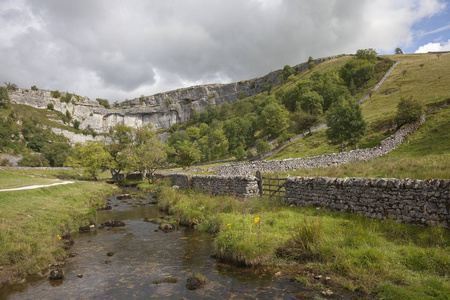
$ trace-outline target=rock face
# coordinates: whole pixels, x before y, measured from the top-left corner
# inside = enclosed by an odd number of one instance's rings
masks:
[[[12,103],[29,105],[41,109],[47,109],[47,104],[53,103],[54,109],[65,114],[67,110],[74,119],[80,121],[80,129],[91,128],[98,133],[107,132],[109,128],[117,124],[123,124],[134,127],[138,127],[151,122],[155,129],[167,128],[177,123],[183,123],[189,120],[193,111],[201,112],[209,105],[219,105],[225,103],[232,103],[240,98],[254,95],[263,92],[267,85],[273,86],[279,84],[282,70],[276,70],[262,77],[228,84],[213,84],[197,86],[137,98],[116,103],[109,109],[102,106],[96,101],[85,97],[73,96],[69,103],[62,102],[58,99],[52,97],[50,90],[40,90],[20,89],[10,92],[10,98]],[[307,63],[303,63],[293,67],[296,72],[301,72],[307,70]],[[315,65],[328,60],[339,58],[344,55],[315,59]],[[83,138],[70,136],[71,141]],[[67,93],[60,93],[64,97]]]

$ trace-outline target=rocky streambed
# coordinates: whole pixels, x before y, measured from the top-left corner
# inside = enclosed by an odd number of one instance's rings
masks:
[[[201,299],[231,299],[297,299],[300,295],[310,300],[316,296],[327,297],[323,292],[305,288],[280,272],[268,269],[243,268],[220,262],[212,257],[212,236],[192,229],[178,226],[157,209],[151,196],[134,194],[133,189],[127,195],[117,195],[110,198],[105,209],[98,212],[97,222],[87,227],[80,228],[82,232],[65,240],[65,245],[68,257],[64,263],[52,267],[52,279],[46,278],[31,281],[19,286],[12,287],[1,295],[2,299]],[[344,297],[333,294],[331,298],[340,299],[353,297]]]

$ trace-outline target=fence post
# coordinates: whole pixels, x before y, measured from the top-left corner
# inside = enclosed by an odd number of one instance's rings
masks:
[[[263,194],[263,181],[262,176],[260,172],[261,171],[257,171],[256,173],[256,177],[258,182],[259,195],[262,196]]]

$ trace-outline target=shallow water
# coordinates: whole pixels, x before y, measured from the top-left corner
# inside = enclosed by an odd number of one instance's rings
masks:
[[[156,218],[164,215],[157,208],[149,203],[150,198],[119,200],[113,196],[109,201],[114,209],[107,211],[99,211],[97,224],[110,220],[121,220],[127,225],[123,227],[98,229],[89,233],[80,233],[68,253],[76,253],[75,257],[67,259],[64,269],[67,277],[62,281],[51,281],[45,279],[30,283],[20,291],[9,295],[7,299],[185,299],[296,299],[295,294],[301,291],[302,287],[286,278],[273,276],[273,272],[239,267],[221,263],[212,257],[212,235],[181,227],[177,230],[166,233],[157,229],[158,225],[143,221],[144,218]],[[202,288],[192,291],[185,288],[187,276],[197,271],[207,277],[207,284]],[[152,282],[169,277],[177,278],[179,282],[156,284]],[[320,296],[320,291],[308,290],[308,297]],[[113,252],[113,256],[108,256],[107,252]]]

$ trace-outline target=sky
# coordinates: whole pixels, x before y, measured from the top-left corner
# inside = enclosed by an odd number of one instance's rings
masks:
[[[29,89],[33,84],[42,89],[65,91],[92,98],[105,98],[113,102],[199,84],[234,82],[261,76],[287,65],[295,65],[306,61],[309,56],[316,58],[345,53],[355,53],[359,49],[374,48],[379,54],[392,54],[398,46],[406,53],[450,50],[450,0],[219,0],[4,0],[0,1],[0,83],[10,82]]]

